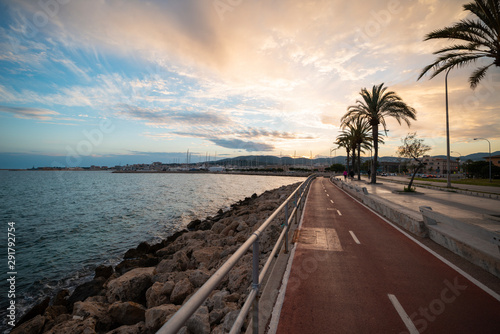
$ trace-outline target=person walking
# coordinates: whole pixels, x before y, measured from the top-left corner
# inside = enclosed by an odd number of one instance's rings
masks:
[[[346,182],[348,173],[347,174],[347,170],[344,170],[343,174],[344,178],[344,182]]]

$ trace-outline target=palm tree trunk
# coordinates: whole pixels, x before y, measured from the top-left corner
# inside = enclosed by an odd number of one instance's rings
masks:
[[[350,170],[350,151],[351,150],[347,149],[347,172],[349,176]]]
[[[361,180],[360,171],[361,167],[360,154],[360,148],[361,144],[359,143],[358,143],[358,152],[357,156],[358,160],[357,158],[358,172],[358,180]]]
[[[378,150],[378,123],[372,126],[373,145],[374,149],[374,153],[372,163],[372,167],[371,182],[369,183],[375,184],[376,182],[377,168],[376,169],[377,164]]]

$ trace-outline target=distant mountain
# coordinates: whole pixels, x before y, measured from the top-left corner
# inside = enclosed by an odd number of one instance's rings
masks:
[[[476,161],[484,161],[484,158],[487,158],[489,155],[488,151],[484,153],[480,152],[482,153],[477,153],[471,154],[464,156],[458,156],[452,153],[451,152],[451,157],[455,159],[460,158],[461,161],[465,161],[469,160]],[[491,153],[492,156],[499,155],[500,155],[500,151],[496,151]],[[446,155],[439,155],[435,157],[437,157],[446,159]]]
[[[302,157],[293,158],[288,156],[282,157],[266,155],[251,155],[247,156],[240,156],[232,158],[227,158],[210,162],[210,164],[219,164],[228,165],[226,164],[241,166],[268,166],[272,165],[276,166],[283,165],[291,166],[298,165],[306,166],[311,164],[316,165],[316,164],[327,165],[337,163],[342,164],[346,164],[346,156],[326,157],[322,157],[314,159],[310,159]],[[471,160],[476,161],[484,160],[485,157],[488,157],[488,153],[476,153],[460,157],[461,161]],[[378,157],[378,162],[399,162],[407,159],[391,156]],[[362,162],[371,159],[368,157],[361,157]],[[500,155],[500,151],[492,152],[492,155]],[[446,158],[446,155],[438,155],[434,157]],[[458,156],[452,154],[452,159],[460,158]]]

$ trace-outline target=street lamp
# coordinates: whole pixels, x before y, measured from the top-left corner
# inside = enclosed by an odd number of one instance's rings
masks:
[[[454,153],[459,154],[459,158],[457,160],[458,162],[458,170],[460,173],[460,163],[461,159],[460,158],[461,158],[461,154],[459,152],[455,151],[451,151],[451,153]]]
[[[330,164],[332,164],[331,155],[332,152],[335,152],[335,154],[334,161],[336,157],[336,151],[336,150],[340,149],[338,147],[336,148],[331,148],[330,151]]]
[[[450,144],[449,127],[448,106],[448,85],[447,83],[448,75],[452,67],[449,67],[446,73],[445,78],[445,86],[446,106],[446,127],[447,147],[447,187],[449,188],[451,187],[450,172]]]
[[[489,182],[492,182],[491,171],[491,160],[492,162],[491,155],[491,145],[489,140],[485,138],[474,138],[474,140],[484,140],[488,142],[489,146]]]

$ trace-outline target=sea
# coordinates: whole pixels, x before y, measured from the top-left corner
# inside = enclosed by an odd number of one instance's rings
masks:
[[[181,229],[193,220],[216,214],[219,209],[228,210],[231,204],[250,196],[285,185],[303,181],[302,177],[223,174],[139,173],[114,173],[107,171],[0,171],[0,215],[1,229],[0,254],[1,262],[0,333],[7,333],[10,327],[7,308],[14,300],[17,319],[33,305],[65,288],[71,289],[93,277],[94,269],[101,264],[114,265],[120,262],[125,252],[144,241],[155,243]]]

